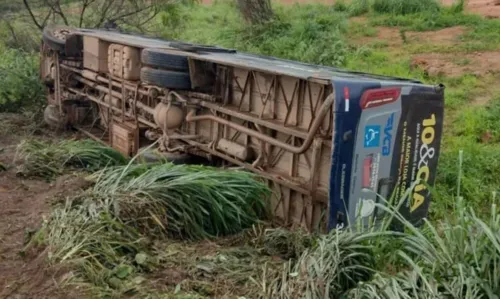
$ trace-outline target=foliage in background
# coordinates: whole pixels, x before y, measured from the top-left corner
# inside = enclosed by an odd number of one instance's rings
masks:
[[[30,24],[17,20],[0,19],[0,44],[2,44],[9,48],[21,50],[27,53],[38,51],[40,47],[40,40],[41,36],[38,31],[34,30]]]
[[[162,13],[160,19],[165,27],[160,35],[168,39],[176,39],[205,44],[212,44],[248,52],[325,65],[344,65],[346,57],[347,49],[344,39],[344,35],[347,29],[347,20],[345,14],[337,11],[332,7],[326,7],[322,5],[276,6],[274,10],[276,16],[267,24],[249,25],[242,22],[235,3],[231,1],[220,1],[207,8],[199,5],[191,6],[180,6]]]
[[[15,112],[21,109],[28,109],[33,108],[40,109],[45,97],[44,88],[38,74],[39,64],[38,56],[32,55],[21,50],[7,48],[7,47],[0,43],[0,112]]]

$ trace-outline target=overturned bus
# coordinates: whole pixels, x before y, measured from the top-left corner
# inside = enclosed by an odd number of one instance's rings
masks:
[[[201,156],[221,166],[240,166],[265,178],[274,192],[271,206],[273,214],[283,225],[300,226],[312,230],[343,227],[354,221],[382,217],[385,211],[378,204],[387,204],[385,199],[394,198],[393,204],[399,204],[401,213],[416,225],[427,215],[430,198],[429,186],[434,183],[443,125],[444,87],[425,85],[418,81],[373,75],[243,53],[224,48],[161,40],[109,31],[56,27],[49,27],[44,31],[41,53],[40,73],[48,89],[48,105],[45,111],[45,121],[56,126],[70,126],[90,137],[104,142],[129,156],[136,155],[140,149],[156,142],[158,148],[147,155],[159,155],[175,162],[184,161],[187,157]]]

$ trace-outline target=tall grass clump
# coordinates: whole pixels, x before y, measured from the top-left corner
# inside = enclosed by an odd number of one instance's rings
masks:
[[[176,237],[195,239],[220,236],[235,233],[247,228],[266,215],[267,206],[266,201],[270,194],[268,187],[263,182],[258,182],[252,173],[241,171],[229,171],[203,166],[174,165],[170,163],[149,165],[130,165],[105,169],[91,176],[97,181],[92,192],[108,198],[119,208],[119,212],[114,215],[124,223],[140,228],[142,232],[157,235],[168,235]]]
[[[45,89],[39,77],[39,60],[38,56],[21,50],[8,48],[0,42],[0,112],[17,112],[23,109],[27,110],[35,108],[41,108],[44,102],[45,96]]]
[[[403,269],[397,276],[387,272],[379,274],[376,280],[363,284],[356,290],[352,292],[352,298],[463,298],[496,298],[500,292],[500,217],[495,202],[490,206],[491,210],[490,216],[486,218],[478,217],[473,210],[465,208],[463,199],[459,197],[453,218],[433,224],[428,221],[422,231],[408,226],[410,232],[401,238],[404,247],[396,253],[404,264]]]
[[[131,287],[131,279],[158,266],[159,259],[152,255],[154,244],[169,237],[179,238],[183,240],[215,237],[239,232],[243,229],[250,227],[266,215],[266,200],[270,192],[267,186],[250,173],[241,171],[223,170],[200,166],[175,165],[169,163],[146,165],[132,164],[122,167],[110,167],[94,174],[89,178],[95,180],[95,187],[71,198],[56,207],[44,223],[42,228],[33,239],[31,244],[42,244],[48,246],[50,262],[73,265],[77,278],[100,290],[107,289],[120,295]]]
[[[62,174],[66,168],[72,168],[85,169],[90,171],[94,171],[107,166],[118,165],[125,165],[129,160],[119,152],[107,146],[92,140],[66,140],[55,142],[33,139],[26,139],[19,144],[16,155],[16,159],[22,161],[19,169],[19,173],[27,176],[36,176],[50,178]]]
[[[273,272],[266,276],[261,283],[263,298],[332,298],[377,299],[443,298],[462,299],[485,298],[497,298],[500,293],[500,214],[497,207],[495,192],[490,196],[489,213],[478,216],[473,208],[468,208],[462,192],[462,178],[463,152],[460,153],[457,172],[459,175],[455,183],[457,187],[453,212],[443,219],[432,222],[425,220],[422,228],[415,227],[395,210],[380,206],[405,227],[403,232],[392,232],[384,230],[391,219],[385,219],[382,225],[368,229],[356,230],[349,228],[342,231],[334,230],[327,235],[316,240],[316,245],[304,252],[299,259],[290,261],[281,272]]]
[[[500,217],[495,203],[490,206],[491,212],[488,217],[478,217],[472,209],[467,209],[462,197],[458,197],[453,215],[447,219],[433,223],[426,221],[423,228],[414,227],[396,212],[392,212],[397,219],[405,225],[405,232],[393,232],[377,229],[362,231],[355,231],[348,229],[343,231],[335,230],[323,237],[316,239],[314,246],[308,249],[297,259],[286,263],[281,271],[268,272],[258,284],[262,291],[261,298],[343,298],[370,299],[451,298],[455,299],[494,298],[500,293]]]
[[[282,299],[301,298],[340,298],[349,290],[355,287],[361,281],[368,281],[375,272],[377,260],[375,241],[385,237],[386,233],[382,232],[366,233],[359,232],[334,230],[327,235],[319,238],[314,247],[304,252],[296,261],[292,260],[284,264],[282,272],[271,272],[269,276],[264,276],[262,282],[263,298],[278,298]]]
[[[55,208],[33,239],[31,245],[40,243],[47,246],[49,261],[53,264],[59,263],[71,266],[74,270],[77,278],[89,283],[94,287],[101,288],[111,288],[119,291],[130,277],[139,270],[140,265],[135,261],[136,257],[141,257],[147,248],[148,239],[140,234],[132,227],[118,221],[112,216],[109,202],[96,199],[83,201],[79,199],[68,199],[63,205]]]

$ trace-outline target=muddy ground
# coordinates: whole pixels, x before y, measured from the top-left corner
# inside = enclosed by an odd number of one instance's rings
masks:
[[[34,249],[28,251],[24,251],[27,242],[49,212],[50,208],[50,200],[59,194],[67,194],[78,190],[80,186],[76,177],[71,175],[60,177],[56,182],[50,182],[23,178],[17,175],[15,164],[16,145],[24,138],[34,134],[43,138],[53,138],[48,130],[41,128],[29,117],[22,115],[0,113],[0,163],[3,167],[0,175],[0,298],[13,298],[17,299],[28,298],[79,298],[77,289],[61,289],[60,284],[68,274],[66,270],[50,267],[46,261],[46,252]]]

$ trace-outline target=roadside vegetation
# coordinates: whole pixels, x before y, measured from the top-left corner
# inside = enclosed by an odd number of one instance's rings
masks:
[[[368,231],[334,231],[324,236],[266,228],[268,188],[255,177],[243,171],[223,171],[201,166],[177,166],[169,164],[138,165],[113,151],[94,142],[80,141],[51,142],[29,139],[19,145],[20,175],[52,179],[68,171],[84,171],[92,187],[77,195],[57,199],[52,213],[32,238],[26,250],[47,246],[51,263],[70,265],[74,270],[65,282],[78,285],[103,297],[135,295],[153,298],[231,298],[238,295],[247,298],[472,298],[496,298],[500,292],[500,221],[496,203],[496,193],[500,184],[499,118],[499,72],[463,73],[453,76],[429,70],[413,63],[413,55],[431,53],[452,54],[460,58],[456,65],[471,65],[467,55],[479,51],[498,51],[500,47],[500,21],[469,14],[465,11],[466,1],[457,1],[452,7],[444,7],[433,0],[339,0],[333,5],[274,5],[265,22],[254,24],[243,22],[236,1],[218,1],[207,7],[187,0],[165,5],[150,22],[141,26],[141,31],[165,38],[217,45],[254,53],[378,74],[418,79],[430,84],[442,83],[446,85],[445,133],[431,213],[423,228],[415,228],[391,211],[394,219],[403,222],[404,232],[386,231],[388,223]],[[29,109],[37,110],[44,102],[43,88],[38,78],[38,59],[36,49],[28,43],[36,33],[26,31],[28,20],[0,24],[0,112],[14,112]],[[444,29],[462,25],[463,31],[453,43],[414,42],[412,34]],[[377,38],[381,28],[396,28],[399,43]]]

